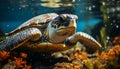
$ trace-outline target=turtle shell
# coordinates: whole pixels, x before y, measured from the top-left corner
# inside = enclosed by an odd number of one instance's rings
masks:
[[[56,18],[58,15],[59,14],[53,13],[49,13],[45,14],[39,15],[30,19],[22,24],[17,28],[11,32],[9,33],[8,34],[8,35],[12,35],[26,28],[35,27],[40,27],[38,28],[42,27],[47,26],[49,22]]]

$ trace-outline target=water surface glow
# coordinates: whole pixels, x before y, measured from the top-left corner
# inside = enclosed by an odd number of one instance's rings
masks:
[[[74,14],[78,15],[79,21],[78,19],[77,27],[77,31],[83,31],[89,26],[90,28],[94,27],[94,25],[98,24],[101,20],[100,12],[96,11],[93,10],[98,9],[98,5],[93,2],[95,1],[81,0],[1,0],[0,5],[1,12],[0,15],[1,16],[0,19],[0,29],[3,30],[4,33],[7,33],[13,30],[23,23],[24,22],[33,17],[39,15],[47,13],[54,12],[60,14],[65,13]]]

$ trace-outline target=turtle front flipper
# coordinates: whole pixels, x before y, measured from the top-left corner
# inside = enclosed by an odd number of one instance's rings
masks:
[[[66,39],[65,44],[68,46],[74,45],[78,42],[82,43],[86,48],[86,51],[89,53],[94,53],[94,52],[102,47],[101,44],[100,44],[91,36],[85,33],[81,32],[78,32],[74,34]]]
[[[18,33],[15,34],[11,36],[9,36],[4,40],[0,42],[0,51],[5,50],[6,51],[10,51],[18,47],[23,45],[23,44],[29,40],[35,41],[39,39],[41,36],[42,35],[40,30],[36,28],[28,28],[24,30],[23,30]]]

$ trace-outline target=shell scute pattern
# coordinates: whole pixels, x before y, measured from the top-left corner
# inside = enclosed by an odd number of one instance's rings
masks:
[[[19,32],[20,31],[30,27],[35,27],[40,26],[38,27],[42,26],[40,27],[44,26],[49,25],[47,24],[59,15],[55,13],[49,13],[47,14],[39,15],[30,19],[29,20],[25,22],[17,28],[6,35],[12,35]]]

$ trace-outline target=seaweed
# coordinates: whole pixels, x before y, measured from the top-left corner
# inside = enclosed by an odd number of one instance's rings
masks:
[[[106,49],[107,43],[107,39],[105,38],[107,38],[105,30],[107,28],[103,27],[102,27],[100,31],[100,35],[102,47],[105,49]]]
[[[119,14],[119,10],[116,9],[120,6],[119,3],[119,1],[111,1],[105,0],[101,0],[100,3],[101,3],[100,10],[102,12],[103,18],[104,26],[106,29],[106,35],[110,37],[114,37],[120,34],[118,31],[119,27],[118,28],[119,22],[119,20],[120,16],[118,16]],[[113,34],[110,33],[115,33]]]

